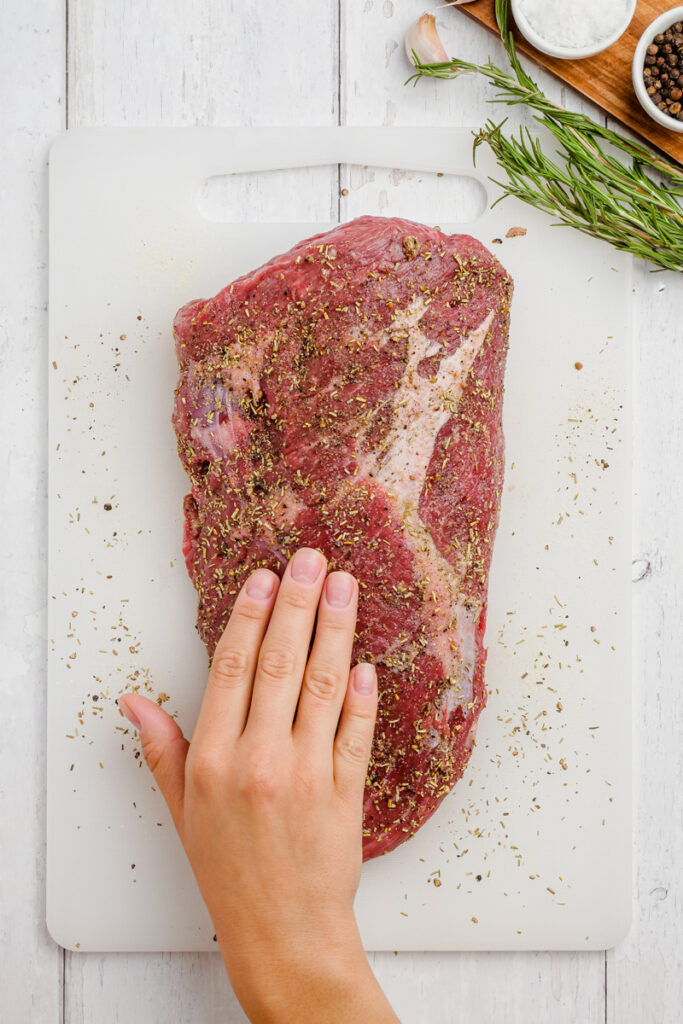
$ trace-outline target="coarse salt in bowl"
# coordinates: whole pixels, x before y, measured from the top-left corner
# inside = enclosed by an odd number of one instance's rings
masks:
[[[511,10],[518,29],[536,49],[550,56],[563,59],[579,59],[600,53],[615,43],[628,27],[635,12],[637,0],[511,0]]]
[[[648,94],[643,79],[643,71],[647,47],[653,42],[654,36],[665,31],[678,21],[683,21],[683,6],[678,6],[670,9],[659,16],[645,29],[635,49],[632,66],[632,77],[635,93],[642,107],[651,118],[663,127],[678,133],[683,133],[683,123],[659,110]]]

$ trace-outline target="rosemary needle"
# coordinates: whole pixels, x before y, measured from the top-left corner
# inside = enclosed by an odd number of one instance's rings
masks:
[[[495,181],[503,190],[503,197],[509,194],[556,217],[560,224],[572,226],[664,269],[683,272],[683,169],[651,150],[602,125],[583,114],[571,112],[551,102],[528,75],[519,61],[510,25],[509,0],[495,0],[496,19],[513,73],[507,73],[489,61],[481,66],[456,58],[444,63],[422,64],[414,53],[415,73],[408,82],[427,77],[450,79],[471,71],[483,75],[499,90],[491,102],[509,105],[523,104],[536,112],[535,120],[552,134],[558,149],[550,155],[528,129],[521,129],[518,136],[508,136],[502,131],[505,121],[497,123],[490,119],[474,136],[474,149],[487,144],[507,176],[507,182]]]

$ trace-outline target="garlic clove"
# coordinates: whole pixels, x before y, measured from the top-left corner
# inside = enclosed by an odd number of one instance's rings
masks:
[[[435,16],[425,13],[407,31],[405,37],[405,50],[409,60],[414,63],[414,53],[422,64],[445,63],[449,61],[449,57],[441,41],[436,28]]]

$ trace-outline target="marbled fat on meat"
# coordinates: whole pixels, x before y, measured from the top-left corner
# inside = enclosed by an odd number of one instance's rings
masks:
[[[395,849],[428,819],[462,774],[471,753],[477,720],[486,700],[484,638],[487,584],[503,478],[502,396],[512,282],[502,265],[476,240],[404,220],[364,217],[307,240],[231,284],[212,299],[188,303],[176,316],[175,333],[180,374],[173,417],[180,456],[192,484],[185,502],[184,556],[198,595],[198,629],[211,655],[239,589],[253,568],[264,565],[280,573],[294,550],[305,545],[321,548],[332,568],[347,569],[360,581],[360,602],[354,658],[376,663],[381,697],[364,806],[364,858]]]

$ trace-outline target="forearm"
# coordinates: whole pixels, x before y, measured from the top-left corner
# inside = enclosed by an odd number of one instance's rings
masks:
[[[224,961],[237,996],[253,1024],[398,1024],[365,957],[352,906],[361,875],[363,798],[378,700],[375,667],[365,662],[351,668],[359,584],[341,570],[327,574],[325,558],[315,549],[300,549],[289,564],[281,581],[266,568],[254,572],[238,595],[227,626],[215,650],[206,692],[190,744],[175,721],[154,703],[137,694],[122,695],[120,707],[140,732],[143,752],[168,805],[213,921]]]
[[[234,989],[252,1024],[356,1024],[360,1021],[371,1021],[375,1024],[398,1024],[398,1020],[373,974],[354,925],[354,934],[330,944],[311,943],[305,948],[295,948],[296,936],[288,948],[279,951],[271,949],[261,964],[229,954],[231,942],[224,941],[224,962]]]

